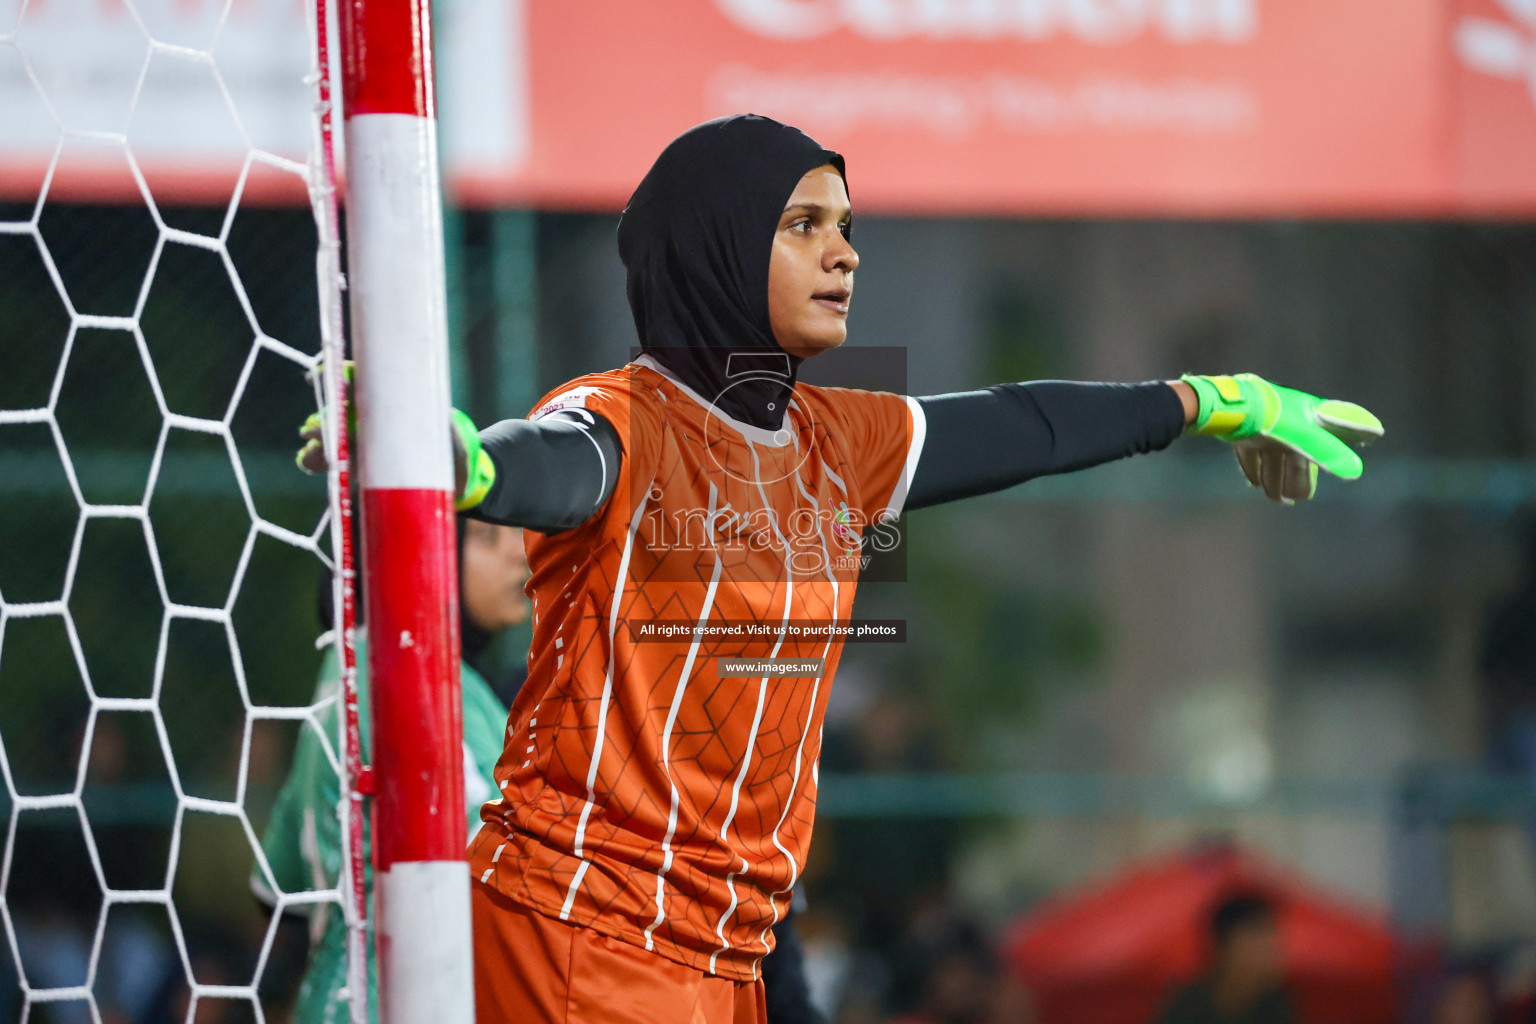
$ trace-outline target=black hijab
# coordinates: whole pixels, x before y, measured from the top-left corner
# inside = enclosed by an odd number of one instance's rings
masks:
[[[770,431],[781,426],[801,359],[785,352],[774,338],[769,321],[767,283],[773,237],[787,199],[805,172],[830,163],[846,178],[844,160],[797,129],[765,117],[749,114],[710,120],[683,133],[666,147],[643,179],[624,210],[618,229],[619,252],[627,273],[627,293],[642,349],[726,415]]]

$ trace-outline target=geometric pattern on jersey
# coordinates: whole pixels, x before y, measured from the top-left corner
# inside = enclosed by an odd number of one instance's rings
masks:
[[[804,863],[813,826],[823,715],[843,642],[836,636],[786,637],[783,621],[848,622],[857,585],[859,537],[880,517],[898,514],[922,445],[923,421],[915,402],[890,393],[797,385],[782,430],[772,433],[727,419],[644,356],[620,369],[579,378],[546,395],[531,417],[581,407],[609,419],[622,440],[624,465],[608,503],[582,526],[554,535],[525,532],[534,620],[528,678],[515,702],[496,775],[501,797],[483,807],[484,827],[470,847],[472,871],[507,897],[537,911],[651,950],[696,969],[744,981],[754,979]],[[823,658],[820,678],[721,678],[715,661],[723,657]],[[656,620],[708,623],[758,621],[774,627],[769,635],[719,637],[690,633],[670,640],[638,639],[629,627]]]

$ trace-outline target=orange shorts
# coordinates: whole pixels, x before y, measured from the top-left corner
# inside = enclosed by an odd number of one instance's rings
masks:
[[[740,982],[707,974],[610,937],[549,918],[508,899],[488,885],[472,879],[472,898],[476,1024],[767,1024],[762,982]]]

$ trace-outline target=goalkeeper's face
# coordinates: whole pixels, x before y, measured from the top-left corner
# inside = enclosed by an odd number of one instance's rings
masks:
[[[804,174],[785,205],[775,232],[769,267],[768,302],[770,323],[776,340],[787,351],[795,356],[809,357],[842,344],[847,334],[846,323],[859,256],[850,244],[851,208],[844,180],[833,165],[825,164]]]

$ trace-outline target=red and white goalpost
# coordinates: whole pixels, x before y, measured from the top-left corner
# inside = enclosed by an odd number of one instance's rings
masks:
[[[53,285],[43,302],[68,320],[63,338],[35,338],[52,385],[0,396],[0,452],[23,430],[42,431],[52,445],[25,452],[60,468],[50,494],[79,513],[57,583],[0,593],[0,654],[12,666],[24,657],[17,637],[32,620],[57,628],[59,653],[76,671],[56,681],[63,694],[78,680],[78,751],[67,764],[22,764],[14,718],[0,736],[0,958],[17,978],[23,1022],[42,1004],[81,1004],[94,1020],[107,1015],[96,985],[109,923],[142,907],[161,915],[183,976],[189,1021],[205,1002],[263,1020],[263,981],[283,912],[343,909],[350,931],[350,1020],[368,1024],[367,923],[363,866],[365,796],[371,795],[380,1017],[384,1024],[471,1024],[473,1011],[444,264],[428,0],[342,0],[337,48],[327,1],[57,0],[0,4],[0,131],[0,238]],[[249,566],[274,544],[333,570],[344,709],[339,737],[325,725],[337,699],[328,689],[297,705],[284,687],[249,685],[244,666],[262,654],[236,624],[236,611],[285,603],[241,596]],[[332,770],[342,782],[343,877],[284,892],[262,847],[254,764],[255,733],[287,722],[321,737],[317,778]],[[252,885],[276,911],[261,942],[254,973],[234,984],[199,976],[175,890],[228,864],[197,864],[191,821],[236,830],[250,847]],[[243,716],[229,791],[214,797],[178,758],[167,723],[166,669],[186,621],[220,626],[230,676],[220,697]],[[246,424],[271,415],[272,388],[297,386],[324,363],[315,399],[329,410],[330,508],[316,523],[269,520],[273,474],[250,474],[240,440]],[[304,331],[278,338],[241,277],[253,250],[230,248],[252,207],[308,198],[316,215],[320,353]],[[175,816],[164,828],[165,875],[127,889],[116,871],[113,825],[91,816],[120,783],[93,776],[94,737],[110,723],[154,736],[141,769],[164,773]],[[40,970],[12,879],[19,834],[37,851],[56,841],[80,843],[91,874],[70,884],[99,900],[82,975],[60,978]],[[358,410],[373,766],[363,770],[355,673],[349,462],[331,73],[333,58],[344,68],[349,276]],[[207,379],[175,372],[176,347],[159,349],[141,322],[152,295],[190,253],[204,260],[202,284],[233,296],[243,327],[203,325],[212,365],[239,365],[232,393],[216,402],[161,385]],[[152,447],[130,438],[88,450],[98,468],[143,447],[145,476],[82,477],[61,420],[77,369],[109,350],[135,369],[121,380],[124,396],[147,394],[159,426]],[[158,511],[208,498],[199,488],[228,469],[229,488],[250,519],[238,563],[196,601],[169,584],[161,548],[181,539]],[[82,561],[162,610],[153,669],[133,679],[86,657],[72,604]],[[51,235],[45,209],[82,200],[120,202],[151,233],[84,278],[65,273],[55,259],[72,237]],[[118,519],[131,528],[129,550],[142,544],[151,586],[85,541],[90,524]],[[218,446],[195,475],[167,451],[191,438]],[[223,209],[222,220],[196,221],[167,215],[189,204]],[[139,296],[131,308],[102,307],[111,285]],[[87,415],[115,425],[114,409],[93,406]],[[279,470],[302,480],[279,453]]]
[[[346,200],[353,349],[356,365],[372,735],[374,906],[381,1020],[386,1024],[471,1024],[474,1015],[464,797],[455,539],[444,257],[429,5],[426,0],[351,0],[340,5],[347,167]]]

